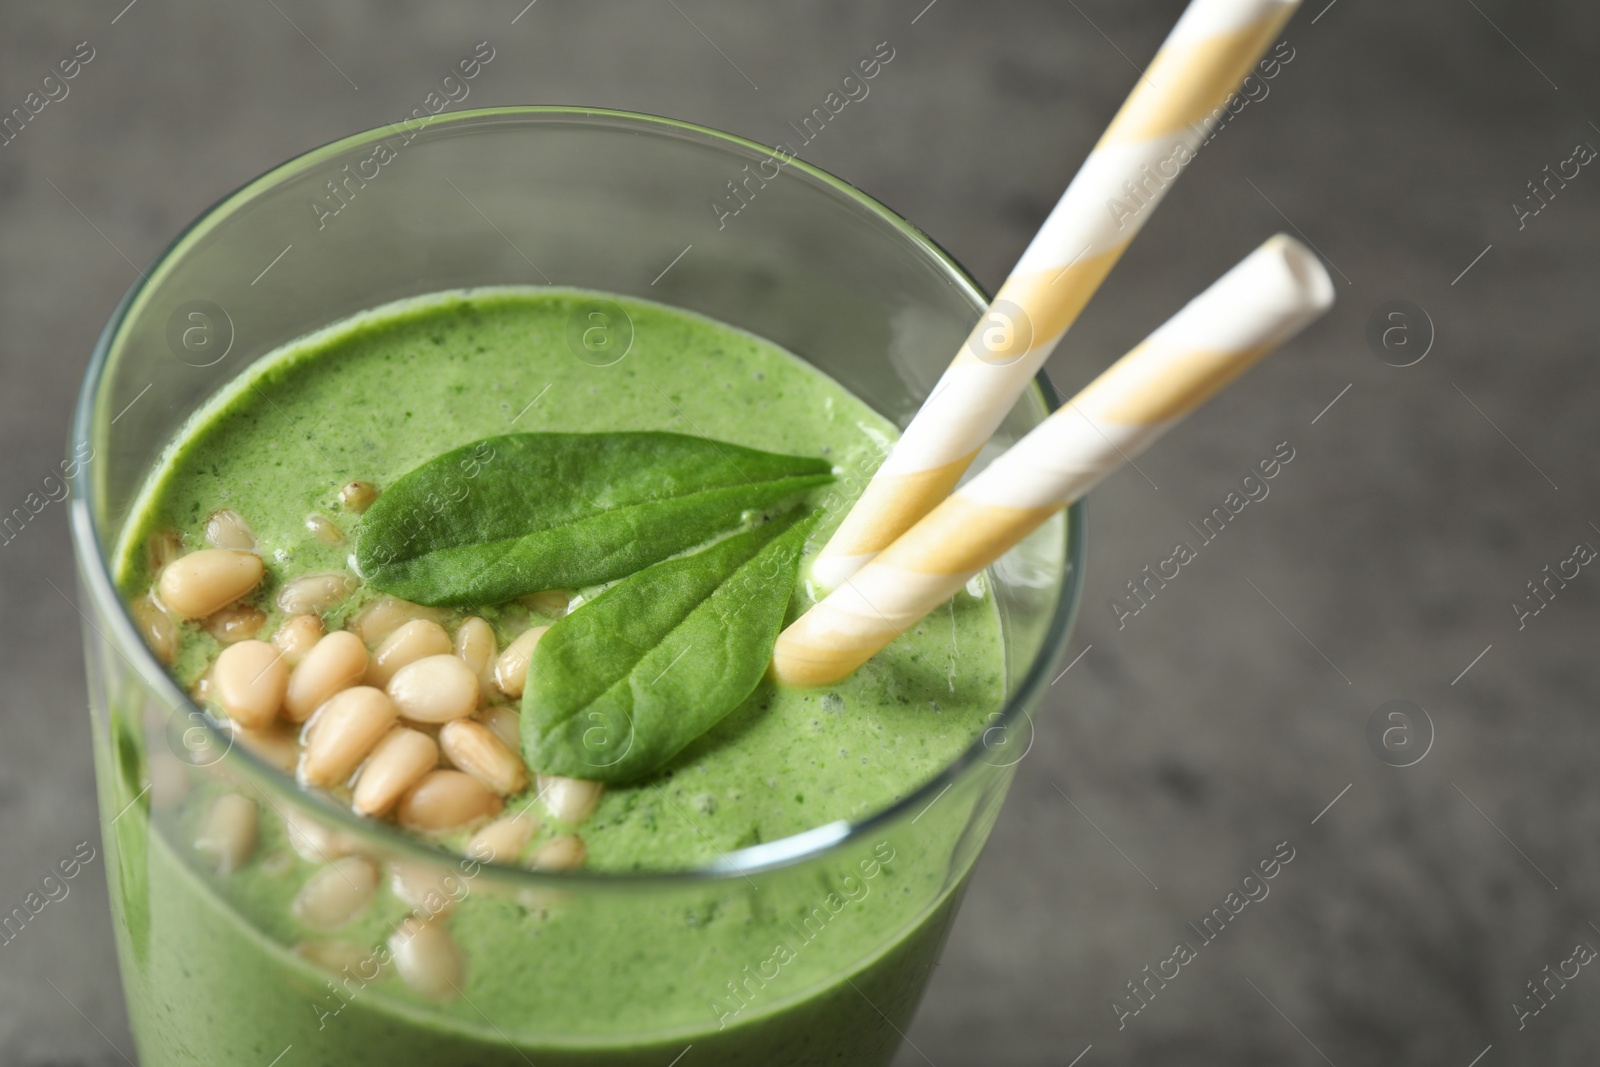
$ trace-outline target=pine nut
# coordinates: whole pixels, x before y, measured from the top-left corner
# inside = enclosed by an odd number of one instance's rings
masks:
[[[519,601],[538,614],[559,619],[568,613],[572,594],[566,590],[557,589],[543,591],[521,597]]]
[[[483,862],[516,863],[538,829],[539,823],[535,817],[525,811],[495,821],[479,830],[469,842],[466,854]]]
[[[316,817],[289,805],[283,812],[287,838],[294,851],[309,862],[325,864],[355,851],[355,843],[348,837],[333,830]]]
[[[481,722],[511,751],[520,751],[522,745],[520,716],[515,710],[502,706],[487,708],[479,712],[476,718]]]
[[[342,530],[327,517],[319,513],[313,513],[307,516],[305,523],[306,528],[316,537],[327,544],[336,545],[343,543],[345,539]]]
[[[383,596],[367,604],[348,626],[370,647],[375,647],[407,622],[417,619],[430,619],[439,623],[447,616],[444,611],[419,605],[390,596]]]
[[[502,806],[502,800],[473,777],[458,770],[433,770],[400,799],[395,815],[402,826],[421,831],[438,831],[455,829],[498,814]]]
[[[373,655],[366,677],[367,683],[381,688],[386,686],[400,668],[423,658],[451,653],[451,641],[443,627],[431,620],[417,619],[404,624],[383,641]]]
[[[368,667],[367,653],[359,638],[347,631],[336,631],[321,638],[291,672],[284,702],[285,715],[293,722],[304,722],[324,703],[336,693],[360,682]]]
[[[216,701],[233,721],[248,729],[261,729],[271,724],[281,709],[291,673],[280,649],[266,641],[246,640],[225,648],[213,665],[211,673],[211,690]]]
[[[573,870],[582,866],[586,858],[586,848],[581,838],[576,835],[562,835],[550,839],[535,850],[531,864],[535,869],[557,871]]]
[[[316,965],[336,974],[348,974],[364,981],[375,981],[381,960],[379,953],[349,942],[335,941],[308,941],[298,943],[295,947],[296,954]],[[367,971],[374,972],[369,978]]]
[[[471,617],[462,622],[456,632],[454,644],[455,654],[462,659],[479,679],[480,700],[486,699],[494,683],[493,667],[497,654],[497,640],[492,627],[483,618]]]
[[[602,782],[541,774],[538,779],[539,793],[552,817],[564,823],[579,824],[587,820],[597,808],[605,786]]]
[[[501,743],[494,733],[482,724],[468,720],[456,720],[443,725],[439,735],[440,747],[451,762],[502,796],[508,796],[522,791],[528,784],[527,772],[520,757]]]
[[[217,874],[227,877],[247,862],[254,850],[257,839],[259,812],[254,802],[237,793],[224,793],[214,800],[205,815],[195,842],[196,849],[211,859]]]
[[[442,723],[468,716],[476,709],[478,700],[478,685],[476,677],[462,661],[449,654],[438,654],[419,659],[400,668],[387,683],[387,691],[403,716],[413,721],[427,723]]]
[[[264,565],[258,556],[245,552],[222,549],[202,549],[176,559],[163,570],[157,583],[157,592],[165,606],[185,618],[202,618],[217,611],[252,591],[264,577]]]
[[[191,696],[197,704],[215,703],[212,697],[211,667],[209,665],[195,681],[190,688]]]
[[[286,662],[292,667],[296,667],[324,634],[324,626],[320,616],[313,614],[303,614],[290,617],[282,623],[273,635],[273,643],[284,652]]]
[[[153,577],[158,574],[164,567],[182,554],[183,546],[181,535],[173,529],[165,528],[151,533],[146,543],[146,557],[149,574]]]
[[[361,686],[337,692],[318,711],[308,729],[308,739],[299,764],[299,776],[303,784],[327,788],[343,784],[372,750],[394,722],[397,714],[394,704],[382,691],[371,687]]]
[[[348,597],[356,590],[358,583],[348,575],[337,572],[326,572],[301,576],[286,583],[277,593],[276,604],[280,610],[291,615],[315,613],[319,614],[330,609]]]
[[[350,855],[342,857],[315,873],[298,892],[292,904],[293,913],[304,925],[323,931],[330,931],[346,925],[358,917],[367,907],[375,896],[378,884],[378,871],[372,862],[361,856]]]
[[[388,947],[401,979],[416,993],[434,1000],[449,1000],[457,996],[465,978],[465,964],[460,950],[451,936],[439,926],[409,917],[400,923],[389,939]]]
[[[495,677],[498,688],[508,697],[521,698],[525,685],[530,661],[537,644],[550,626],[535,626],[526,631],[513,641],[500,656],[495,665]]]
[[[134,601],[130,607],[130,611],[143,639],[158,661],[168,667],[175,661],[179,636],[176,626],[168,615],[147,595]]]
[[[390,864],[390,887],[395,897],[423,917],[431,919],[448,915],[470,890],[453,865],[447,866],[437,864],[395,861]]]
[[[379,491],[371,483],[363,481],[353,481],[340,488],[340,502],[342,507],[358,515],[364,513],[378,497]]]
[[[297,762],[299,754],[299,743],[294,735],[276,727],[265,729],[252,729],[240,727],[236,724],[232,735],[237,742],[255,753],[267,763],[284,772],[292,772]]]
[[[231,509],[219,509],[209,516],[205,524],[205,540],[215,548],[251,552],[255,551],[257,542],[254,532],[238,512]]]
[[[267,620],[266,614],[258,608],[241,604],[234,604],[211,614],[204,619],[201,626],[219,643],[227,645],[255,637]]]
[[[405,791],[438,766],[439,747],[432,737],[412,729],[396,726],[387,733],[372,751],[361,770],[354,788],[352,808],[364,816],[375,817],[386,813]]]
[[[192,785],[192,772],[189,766],[170,752],[162,749],[150,750],[146,771],[152,807],[163,810],[173,809],[186,798]]]
[[[294,857],[290,852],[280,849],[269,853],[259,861],[257,868],[260,873],[268,878],[276,880],[285,878],[292,873],[296,865]]]

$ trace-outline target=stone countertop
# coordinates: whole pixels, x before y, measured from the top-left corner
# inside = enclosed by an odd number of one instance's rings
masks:
[[[1536,976],[1600,934],[1600,785],[1595,778],[1599,577],[1584,572],[1520,629],[1512,603],[1581,540],[1598,545],[1600,178],[1586,169],[1536,202],[1527,184],[1600,137],[1600,9],[1568,0],[1533,6],[1498,0],[1311,0],[1283,33],[1294,56],[1195,162],[1049,365],[1058,387],[1073,391],[1273,230],[1296,232],[1326,257],[1340,291],[1333,313],[1094,493],[1084,611],[952,940],[898,1064],[1585,1064],[1600,1044],[1600,977],[1581,976],[1520,1030],[1513,1004]],[[82,41],[94,55],[77,78],[0,151],[0,511],[21,503],[60,460],[70,407],[99,327],[141,267],[190,219],[229,190],[295,153],[404,114],[466,46],[488,38],[504,56],[473,85],[472,104],[578,103],[662,113],[773,142],[881,40],[897,52],[870,92],[802,153],[906,214],[992,287],[1003,278],[1179,11],[1175,0],[811,2],[543,3],[227,3],[110,0],[0,8],[0,110],[8,111]],[[0,550],[0,812],[6,829],[0,900],[7,910],[80,840],[98,841],[72,567],[62,505],[52,504]],[[117,1064],[130,1054],[102,878],[84,878],[0,953],[0,1062],[21,1067]],[[1295,856],[1270,891],[1140,1011],[1120,1017],[1113,1002],[1283,841]],[[1135,615],[1108,606],[1282,441],[1294,452],[1271,489]],[[1397,698],[1425,708],[1435,738],[1421,763],[1390,767],[1366,739],[1374,709]],[[1365,334],[1393,300],[1408,300],[1422,361],[1399,368],[1376,359]]]

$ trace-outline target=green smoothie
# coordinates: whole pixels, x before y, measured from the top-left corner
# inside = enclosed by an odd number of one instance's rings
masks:
[[[308,923],[296,900],[325,864],[288,836],[283,797],[218,763],[180,789],[160,789],[107,830],[127,992],[144,1064],[354,1064],[671,1063],[883,1063],[892,1055],[948,928],[966,871],[960,837],[975,805],[993,808],[995,788],[973,797],[959,787],[909,833],[858,836],[826,867],[787,868],[747,877],[686,878],[682,872],[718,865],[732,852],[871,815],[933,778],[980,735],[1004,697],[1001,631],[993,599],[980,581],[837,687],[799,691],[762,683],[744,703],[648,779],[607,787],[594,814],[577,826],[543,815],[523,857],[558,836],[581,835],[586,857],[581,873],[536,886],[465,857],[467,829],[428,835],[444,894],[423,916],[448,932],[462,965],[449,993],[419,991],[382,945],[418,906],[388,875],[419,860],[374,842],[360,849],[384,875],[374,896],[334,929]],[[349,573],[359,515],[340,507],[340,489],[355,479],[382,488],[443,451],[501,433],[667,430],[779,453],[825,457],[840,471],[872,471],[895,428],[826,376],[768,342],[704,318],[645,302],[605,297],[631,324],[627,354],[603,367],[575,347],[597,295],[559,290],[494,289],[427,297],[367,313],[275,352],[204,408],[170,447],[128,524],[116,573],[128,600],[145,596],[155,575],[148,544],[175,531],[186,547],[203,546],[208,517],[227,508],[247,522],[267,576],[246,602],[264,638],[285,622],[275,594],[304,574]],[[222,795],[241,794],[260,813],[251,849],[224,874],[195,844]],[[165,752],[140,750],[141,708],[113,709],[118,742],[102,756],[132,796],[160,778]],[[488,620],[500,647],[563,610],[536,598],[433,614],[452,633],[468,615]],[[215,626],[183,622],[169,668],[184,686],[195,686],[229,638]],[[328,632],[349,627],[384,594],[353,582],[353,592],[320,613]],[[819,548],[848,505],[841,484],[809,491],[823,512],[807,550]],[[504,810],[538,810],[533,784]],[[790,618],[813,602],[802,579]],[[573,590],[572,612],[601,590]]]

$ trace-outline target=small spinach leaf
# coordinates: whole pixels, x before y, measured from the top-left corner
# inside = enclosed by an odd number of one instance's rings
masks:
[[[782,518],[732,536],[696,554],[659,563],[624,580],[556,623],[536,645],[523,698],[523,743],[530,766],[544,773],[614,782],[635,780],[657,769],[742,703],[763,679],[797,579],[800,558],[813,518]]]
[[[585,434],[533,433],[496,436],[442,454],[396,480],[367,511],[358,529],[356,556],[363,577],[377,589],[426,605],[480,606],[547,589],[582,587],[614,580],[702,543],[740,523],[744,512],[763,509],[832,479],[825,460],[771,453],[665,431]]]

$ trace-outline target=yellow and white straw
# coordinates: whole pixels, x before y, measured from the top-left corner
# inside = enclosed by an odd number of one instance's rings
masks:
[[[1229,94],[1235,90],[1298,5],[1299,0],[1192,0],[1170,35],[1013,270],[939,383],[813,565],[812,576],[823,588],[834,588],[946,497],[1195,153]]]
[[[779,682],[805,686],[830,684],[848,675],[1063,507],[1082,496],[1120,463],[1137,454],[1239,374],[1324,312],[1333,302],[1334,288],[1318,258],[1298,242],[1282,234],[1271,238],[986,468],[783,632],[775,649],[773,671]]]

